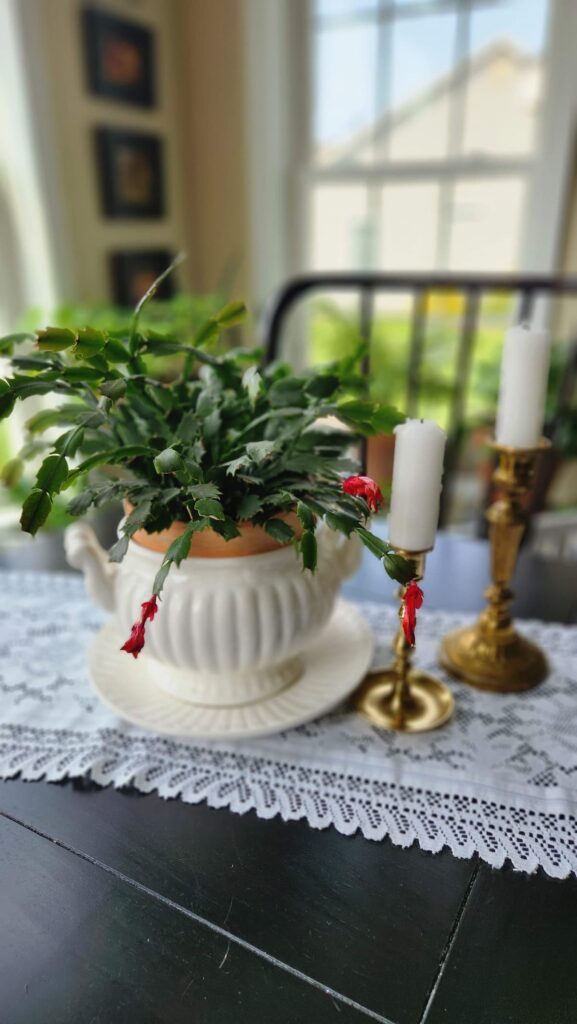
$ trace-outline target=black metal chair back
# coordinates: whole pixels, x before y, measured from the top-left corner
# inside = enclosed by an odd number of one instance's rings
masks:
[[[306,297],[324,293],[357,294],[359,300],[358,313],[360,335],[370,343],[375,315],[375,300],[380,293],[412,295],[412,306],[405,410],[409,415],[414,415],[419,398],[427,325],[427,299],[430,293],[459,293],[464,297],[454,356],[454,382],[449,403],[448,436],[441,518],[441,526],[447,522],[452,483],[463,435],[465,408],[482,298],[489,294],[506,294],[518,299],[518,318],[520,322],[531,319],[536,299],[577,296],[577,277],[561,277],[508,275],[339,273],[311,273],[290,280],[276,293],[265,314],[264,323],[265,360],[269,363],[280,356],[283,332],[288,314]],[[560,402],[564,401],[573,388],[577,367],[576,358],[569,358],[560,389]],[[370,354],[365,371],[370,372]]]

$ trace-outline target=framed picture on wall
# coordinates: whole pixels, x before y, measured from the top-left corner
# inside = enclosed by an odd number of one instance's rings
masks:
[[[84,40],[87,84],[90,92],[101,97],[118,100],[143,107],[152,107],[155,101],[154,38],[151,30],[141,25],[93,7],[85,7],[82,11],[82,25]]]
[[[174,256],[169,250],[124,250],[115,252],[110,256],[110,266],[113,301],[120,306],[133,308],[157,278],[170,264]],[[162,300],[170,299],[175,293],[174,277],[171,273],[161,284],[155,297]]]
[[[163,216],[165,211],[162,142],[158,136],[108,128],[98,128],[96,132],[96,138],[101,204],[104,215],[113,218],[155,218]]]

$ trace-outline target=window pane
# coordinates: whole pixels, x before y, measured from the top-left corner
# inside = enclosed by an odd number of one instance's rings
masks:
[[[455,185],[450,250],[450,269],[457,271],[485,271],[504,272],[514,270],[518,264],[518,253],[526,187],[524,178],[500,178],[463,181]]]
[[[307,365],[318,365],[345,358],[353,353],[359,344],[360,316],[359,292],[351,291],[323,292],[321,296],[316,296],[303,305],[306,311],[309,343],[307,357]]]
[[[316,162],[329,163],[355,156],[363,144],[363,133],[373,129],[376,89],[376,54],[377,32],[375,24],[367,23],[318,30],[314,35],[314,101],[313,136],[314,158]]]
[[[385,404],[391,404],[403,410],[406,410],[407,387],[413,300],[411,294],[404,293],[388,293],[376,296],[371,351],[371,391],[373,398]]]
[[[543,75],[542,53],[545,43],[548,8],[547,0],[510,0],[499,5],[473,11],[471,19],[471,60],[468,79],[464,139],[465,153],[502,154],[529,154],[533,151]]]
[[[379,269],[399,271],[427,271],[433,269],[435,265],[439,203],[439,187],[435,184],[420,184],[389,185],[382,188],[379,240]]]
[[[319,17],[324,18],[348,16],[353,16],[357,17],[369,14],[377,10],[379,6],[379,0],[315,0],[315,14]]]
[[[471,30],[471,48],[473,52],[494,43],[495,39],[507,40],[511,45],[526,53],[537,55],[541,54],[545,48],[549,10],[548,0],[501,0],[501,3],[482,6],[473,11]]]
[[[500,368],[504,334],[511,323],[517,308],[518,297],[503,292],[484,295],[480,306],[477,331],[471,366],[471,374],[467,400],[467,416],[470,422],[493,425],[499,396]]]
[[[312,207],[310,220],[312,233],[310,250],[311,254],[311,268],[317,270],[340,270],[365,269],[372,264],[371,251],[373,244],[368,215],[367,191],[364,186],[350,185],[335,186],[316,185],[311,190]]]
[[[453,11],[431,16],[400,18],[393,23],[392,41],[391,119],[388,125],[389,143],[388,150],[391,159],[419,159],[444,156],[447,151],[450,101],[452,86],[449,76],[454,58],[456,16]]]
[[[456,17],[454,13],[446,12],[441,14],[418,17],[396,19],[393,25],[393,69],[391,93],[392,103],[394,108],[428,94],[431,85],[437,86],[440,80],[451,68],[454,56]]]

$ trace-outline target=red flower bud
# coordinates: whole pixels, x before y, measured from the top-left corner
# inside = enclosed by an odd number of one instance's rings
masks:
[[[141,617],[132,627],[130,636],[121,649],[126,652],[132,654],[136,659],[144,646],[145,642],[145,627],[148,620],[153,621],[158,609],[157,598],[154,594],[151,599],[142,603],[141,608]]]
[[[402,612],[402,626],[407,643],[411,646],[415,645],[416,611],[420,609],[423,603],[424,595],[415,580],[411,580],[407,586],[404,594]]]
[[[376,482],[367,476],[351,476],[343,481],[342,487],[344,492],[353,496],[364,498],[372,512],[377,512],[384,500],[382,493]]]

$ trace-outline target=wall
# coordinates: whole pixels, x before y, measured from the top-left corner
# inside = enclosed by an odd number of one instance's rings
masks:
[[[58,290],[48,205],[45,199],[42,161],[39,152],[39,130],[34,116],[35,108],[28,73],[30,58],[20,27],[19,17],[22,9],[17,0],[0,0],[0,251],[2,258],[2,272],[0,276],[0,334],[13,328],[23,310],[34,303],[52,305]]]
[[[150,110],[93,96],[86,90],[83,45],[80,21],[81,0],[20,0],[20,11],[29,60],[28,72],[32,85],[45,183],[45,200],[51,211],[54,258],[58,262],[59,295],[90,302],[110,298],[108,256],[113,249],[159,247],[174,250],[187,247],[182,184],[182,155],[177,96],[180,87],[174,76],[174,38],[176,31],[173,3],[160,0],[107,0],[99,5],[153,28],[156,36],[157,104]],[[164,139],[167,215],[157,220],[111,220],[101,216],[93,136],[94,127],[101,125],[157,133]],[[181,269],[181,283],[192,286],[192,266]]]
[[[240,0],[173,0],[174,17],[178,26],[176,55],[180,106],[180,128],[184,162],[183,166],[186,185],[185,225],[195,280],[200,291],[212,291],[225,278],[234,278],[233,294],[248,296],[250,273],[249,258],[246,165],[246,121],[244,99],[243,6]]]
[[[212,291],[228,279],[235,294],[248,294],[250,275],[249,264],[244,93],[243,0],[105,0],[98,5],[152,27],[157,37],[158,102],[151,111],[99,98],[86,91],[80,19],[81,0],[19,0],[37,117],[45,179],[45,197],[51,209],[54,258],[58,266],[60,295],[91,301],[109,297],[107,254],[114,248],[163,247],[186,250],[190,258],[179,271],[182,286],[200,292]],[[168,215],[159,221],[106,220],[100,213],[92,131],[99,124],[159,133],[164,139]]]

